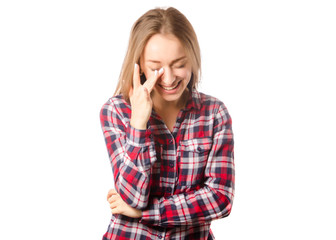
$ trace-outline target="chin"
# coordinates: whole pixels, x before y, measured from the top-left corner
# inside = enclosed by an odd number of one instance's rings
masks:
[[[174,102],[178,101],[181,97],[181,94],[177,96],[171,96],[161,95],[161,97],[164,101],[169,102]]]
[[[169,103],[178,103],[182,98],[184,94],[182,93],[186,92],[186,89],[183,89],[183,91],[180,91],[176,93],[172,94],[168,94],[162,91],[158,91],[158,90],[155,91],[158,96],[159,94],[159,98],[161,99],[161,101]]]

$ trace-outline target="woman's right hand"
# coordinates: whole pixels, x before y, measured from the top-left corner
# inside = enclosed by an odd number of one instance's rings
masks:
[[[154,74],[147,79],[145,83],[141,84],[139,69],[139,65],[135,63],[133,78],[133,86],[130,90],[129,94],[130,98],[132,114],[131,115],[131,120],[130,122],[131,126],[137,129],[146,129],[148,120],[149,120],[151,114],[153,103],[150,94],[154,87],[158,79],[162,76],[164,70],[162,67],[159,71],[155,70]]]

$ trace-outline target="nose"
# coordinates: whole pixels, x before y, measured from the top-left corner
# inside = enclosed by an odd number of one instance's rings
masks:
[[[167,67],[165,67],[164,70],[165,70],[163,76],[162,74],[161,80],[162,84],[168,86],[172,84],[175,80],[175,76],[171,68]]]

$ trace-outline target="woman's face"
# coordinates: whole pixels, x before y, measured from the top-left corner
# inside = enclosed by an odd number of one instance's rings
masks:
[[[158,79],[153,90],[153,99],[154,103],[162,103],[169,102],[178,104],[180,99],[188,84],[191,78],[191,65],[187,58],[185,51],[181,43],[174,35],[168,34],[156,34],[149,39],[145,47],[140,63],[141,68],[147,78],[153,74],[155,70],[159,70],[160,68],[164,68],[164,73],[161,78]]]

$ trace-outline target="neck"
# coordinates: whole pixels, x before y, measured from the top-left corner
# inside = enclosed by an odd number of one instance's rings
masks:
[[[187,89],[178,100],[174,101],[166,101],[160,96],[156,96],[154,93],[152,97],[153,101],[153,107],[156,112],[160,112],[165,111],[169,109],[172,109],[179,110],[184,108],[188,99],[189,94],[189,90]]]

